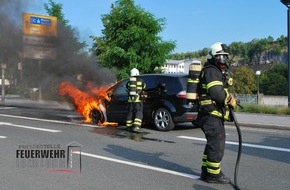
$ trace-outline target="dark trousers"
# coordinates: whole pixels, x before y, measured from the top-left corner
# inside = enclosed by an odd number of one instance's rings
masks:
[[[130,104],[129,102],[128,115],[127,113],[126,126],[129,127],[141,127],[143,116],[143,102],[131,102]]]
[[[220,118],[208,115],[207,116],[203,116],[201,119],[201,126],[202,130],[204,133],[207,140],[207,143],[205,147],[204,152],[202,163],[202,167],[206,167],[208,173],[213,175],[217,175],[219,174],[221,170],[220,163],[221,162],[224,155],[225,143],[226,137],[225,139],[225,134],[224,121]]]

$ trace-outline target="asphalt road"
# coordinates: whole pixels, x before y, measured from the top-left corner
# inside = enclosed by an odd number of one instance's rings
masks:
[[[82,124],[79,116],[73,110],[55,106],[50,103],[50,107],[45,108],[44,104],[38,107],[24,106],[20,107],[4,105],[0,106],[0,145],[2,153],[0,157],[0,164],[1,170],[0,175],[1,189],[33,190],[46,189],[98,189],[139,190],[188,189],[203,189],[207,190],[218,189],[233,189],[232,185],[219,185],[209,184],[199,180],[201,157],[205,143],[204,135],[199,128],[195,128],[189,124],[179,125],[175,130],[168,132],[159,132],[146,127],[143,134],[135,134],[127,132],[120,127],[116,128]],[[290,162],[289,157],[290,131],[273,128],[253,128],[248,126],[241,127],[243,139],[243,152],[239,168],[238,182],[241,189],[252,189],[275,190],[289,189]],[[231,125],[226,125],[227,141],[224,159],[222,163],[222,171],[233,180],[237,151],[237,145],[238,139],[235,127]],[[65,151],[65,158],[30,158],[23,152],[27,151],[31,153],[32,150],[42,150]],[[75,145],[72,153],[67,147],[71,145]],[[256,120],[248,120],[248,123],[258,121]],[[283,118],[287,122],[289,117]],[[54,153],[59,157],[60,154]]]
[[[31,109],[38,109],[40,113],[42,109],[47,111],[40,117],[45,118],[49,118],[49,116],[56,117],[61,120],[73,121],[73,120],[82,118],[82,116],[75,112],[73,106],[67,103],[61,103],[54,101],[38,101],[27,99],[23,99],[18,96],[11,95],[6,97],[4,101],[0,100],[0,107],[12,107],[27,109],[27,112],[23,113],[27,115],[36,113],[29,111]],[[285,116],[266,114],[262,114],[240,113],[235,113],[238,122],[241,126],[248,127],[266,128],[273,129],[290,130],[290,116]],[[226,123],[229,125],[234,125],[234,123]],[[48,115],[47,110],[51,110]]]

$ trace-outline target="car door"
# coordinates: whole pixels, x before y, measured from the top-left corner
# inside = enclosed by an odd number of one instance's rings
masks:
[[[121,81],[111,88],[112,91],[110,97],[112,98],[111,99],[107,104],[107,113],[108,121],[122,123],[126,121],[126,118],[128,106],[128,93],[126,89],[126,85],[128,81],[128,79],[124,79],[126,80]]]
[[[145,76],[141,76],[141,77],[146,84],[146,88],[145,89],[147,96],[147,97],[143,105],[143,114],[144,120],[152,120],[152,110],[154,102],[158,99],[157,94],[157,90],[156,90],[158,78],[156,75],[147,75]]]

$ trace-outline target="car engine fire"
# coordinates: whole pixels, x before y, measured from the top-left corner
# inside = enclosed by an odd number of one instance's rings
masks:
[[[92,118],[91,116],[92,112],[97,111],[100,113],[102,119],[98,120],[98,125],[103,126],[118,126],[118,123],[111,122],[107,122],[106,119],[106,109],[102,103],[104,100],[109,101],[110,101],[110,97],[108,95],[108,90],[110,86],[107,86],[99,88],[89,88],[90,90],[85,92],[79,89],[69,82],[62,82],[59,86],[59,94],[63,96],[69,96],[73,102],[74,107],[75,107],[77,112],[84,116],[84,123],[92,123]]]

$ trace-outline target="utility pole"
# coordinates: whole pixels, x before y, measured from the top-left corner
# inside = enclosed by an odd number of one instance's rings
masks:
[[[5,100],[5,73],[6,65],[7,64],[3,63],[1,65],[1,72],[2,70],[1,75],[1,84],[2,88],[1,93],[1,100],[4,104]]]
[[[290,20],[290,0],[281,0],[281,3],[285,5],[287,8],[287,22],[288,36],[287,34],[288,40],[288,107],[290,107],[290,51],[289,53],[290,47],[290,22],[289,24]]]

